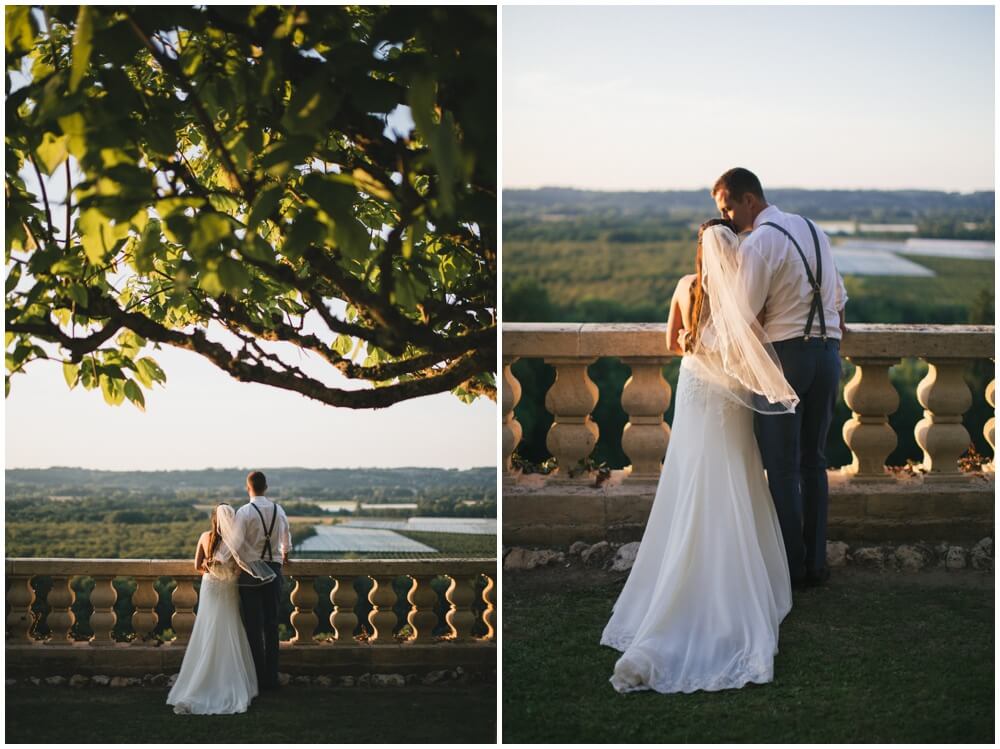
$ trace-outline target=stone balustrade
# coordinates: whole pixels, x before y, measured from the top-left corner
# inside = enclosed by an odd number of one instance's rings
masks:
[[[661,375],[662,366],[672,357],[666,349],[666,324],[597,324],[519,323],[503,325],[503,458],[507,469],[522,432],[513,412],[520,396],[520,386],[510,368],[520,358],[539,358],[555,367],[557,378],[545,397],[546,408],[555,418],[545,442],[560,468],[549,480],[554,483],[590,480],[583,471],[574,474],[574,468],[593,451],[599,432],[590,415],[598,400],[597,388],[587,375],[587,367],[599,357],[617,357],[633,370],[621,394],[622,407],[630,417],[622,436],[622,448],[631,461],[625,481],[656,480],[671,435],[663,416],[671,399],[671,388]],[[843,470],[854,482],[877,482],[891,480],[884,463],[898,441],[888,418],[898,408],[899,396],[889,379],[889,369],[904,357],[918,357],[928,362],[928,372],[916,390],[925,415],[914,427],[915,439],[923,451],[924,481],[966,482],[971,475],[960,471],[956,462],[972,441],[961,419],[973,400],[962,374],[972,361],[994,356],[994,326],[935,326],[853,324],[841,347],[841,355],[855,366],[854,375],[844,388],[844,398],[853,417],[843,425],[843,434],[854,461]],[[995,425],[991,419],[984,430],[991,447],[994,443]],[[994,397],[992,382],[985,394],[992,406]]]
[[[283,574],[294,583],[290,594],[292,639],[282,642],[282,668],[308,673],[328,672],[332,666],[351,673],[353,666],[392,668],[466,665],[495,668],[496,559],[431,559],[291,560]],[[14,558],[5,560],[8,605],[6,650],[8,667],[30,673],[63,663],[81,673],[125,673],[177,669],[196,620],[197,591],[194,583],[201,578],[188,560],[32,559]],[[90,594],[89,639],[74,638],[76,592],[71,583],[78,577],[91,577],[95,584]],[[135,634],[130,640],[116,641],[118,592],[114,579],[129,578],[135,582],[129,623]],[[329,632],[317,639],[319,597],[315,583],[319,578],[331,578]],[[169,622],[159,621],[157,607],[161,602],[154,583],[164,577],[177,582],[169,596],[174,610]],[[359,596],[354,584],[360,577],[371,580],[366,618],[359,617]],[[51,579],[52,587],[42,597],[31,582],[38,577]],[[150,635],[169,626],[176,637],[163,643]],[[439,577],[446,579],[442,598],[431,584]],[[401,597],[395,591],[403,580],[407,589]],[[48,630],[48,637],[39,638],[38,630]],[[407,612],[401,617],[395,612],[402,607]]]

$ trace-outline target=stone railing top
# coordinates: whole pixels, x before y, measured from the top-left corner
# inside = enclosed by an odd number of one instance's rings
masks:
[[[610,356],[623,358],[636,357],[673,357],[666,349],[666,323],[504,323],[502,327],[504,358],[593,358]],[[904,357],[950,358],[989,358],[994,356],[995,342],[995,328],[991,325],[911,325],[854,323],[848,325],[848,332],[840,348],[844,357],[897,359]]]
[[[472,575],[480,573],[491,575],[496,574],[497,562],[492,558],[376,559],[341,559],[323,560],[319,559],[297,560],[292,558],[282,572],[289,577],[303,576],[428,575]],[[5,575],[82,575],[200,577],[191,560],[88,559],[40,558],[6,558],[5,563]]]

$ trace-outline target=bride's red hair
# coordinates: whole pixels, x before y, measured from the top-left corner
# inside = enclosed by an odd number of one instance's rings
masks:
[[[691,314],[690,329],[686,335],[684,349],[688,352],[693,351],[698,337],[698,330],[706,296],[703,284],[702,257],[703,251],[702,243],[704,231],[710,227],[720,225],[725,226],[736,233],[733,225],[728,219],[714,218],[702,223],[699,229],[695,263],[696,267],[696,279],[690,290],[690,304]]]

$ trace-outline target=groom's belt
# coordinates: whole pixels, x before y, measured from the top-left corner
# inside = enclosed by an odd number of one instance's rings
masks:
[[[832,345],[835,344],[839,347],[841,340],[830,335],[826,339],[813,337],[807,339],[800,336],[794,337],[770,342],[771,346],[776,349],[801,348],[817,348],[821,349],[825,348],[827,343]]]
[[[243,587],[257,587],[270,584],[271,581],[264,582],[250,575],[242,570],[236,585]],[[268,560],[261,560],[271,568],[280,579],[281,575],[282,564],[279,562]]]

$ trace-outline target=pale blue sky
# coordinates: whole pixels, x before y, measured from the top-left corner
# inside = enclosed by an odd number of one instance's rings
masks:
[[[503,182],[505,187],[565,186],[596,189],[693,189],[707,187],[726,169],[740,164],[757,172],[766,187],[988,190],[994,186],[994,8],[990,6],[711,6],[547,7],[505,6],[503,12]]]

